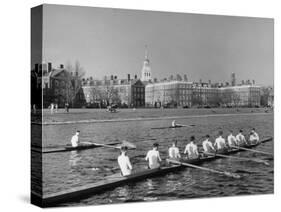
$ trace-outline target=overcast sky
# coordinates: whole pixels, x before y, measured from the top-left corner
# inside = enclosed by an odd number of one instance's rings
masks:
[[[105,75],[115,74],[120,78],[125,78],[128,73],[140,76],[142,65],[144,59],[145,45],[148,45],[148,52],[152,70],[152,77],[160,79],[175,74],[187,74],[189,80],[194,81],[201,79],[205,81],[219,82],[230,81],[230,74],[235,71],[238,82],[244,79],[255,79],[257,84],[268,85],[273,85],[273,44],[273,19],[221,16],[199,15],[195,14],[124,10],[84,7],[61,6],[55,5],[44,5],[43,14],[43,59],[47,62],[51,62],[56,66],[69,62],[74,63],[77,59],[85,69],[87,77],[101,78]]]

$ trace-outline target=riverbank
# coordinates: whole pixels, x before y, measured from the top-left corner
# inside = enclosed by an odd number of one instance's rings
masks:
[[[52,114],[49,110],[43,110],[43,119],[42,123],[45,125],[58,124],[89,123],[100,122],[105,122],[109,121],[111,122],[139,120],[147,120],[170,119],[178,119],[190,117],[202,116],[214,116],[226,114],[239,114],[272,113],[273,111],[268,109],[260,108],[212,108],[208,109],[134,109],[119,109],[117,113],[112,113],[108,112],[104,109],[71,109],[69,113],[66,113],[63,109],[57,110],[59,111]],[[40,116],[38,115],[32,117],[32,123],[37,124],[41,124]]]

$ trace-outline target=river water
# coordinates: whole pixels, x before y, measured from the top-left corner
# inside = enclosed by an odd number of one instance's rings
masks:
[[[137,149],[128,152],[134,170],[146,169],[147,165],[144,159],[146,153],[156,140],[160,145],[159,150],[163,160],[167,155],[167,150],[173,139],[178,139],[178,145],[182,152],[190,136],[194,135],[198,139],[207,134],[215,136],[220,128],[226,134],[228,129],[232,129],[235,133],[242,127],[247,133],[253,126],[257,129],[261,137],[273,136],[273,114],[240,115],[236,114],[225,116],[179,119],[180,124],[195,124],[196,127],[172,129],[150,129],[156,127],[164,127],[170,125],[171,120],[136,121],[122,122],[107,122],[80,124],[54,125],[45,125],[43,131],[43,145],[44,149],[62,146],[69,142],[73,133],[77,130],[81,130],[80,141],[91,141],[99,143],[105,143],[126,140],[136,145]],[[226,196],[254,194],[266,194],[273,193],[274,187],[273,172],[273,160],[270,160],[270,167],[258,163],[233,160],[224,158],[208,162],[201,165],[211,168],[230,171],[242,175],[242,179],[233,179],[200,170],[187,168],[177,172],[128,184],[76,202],[63,203],[63,205],[84,205],[147,201]],[[116,159],[120,153],[115,149],[101,148],[87,150],[57,153],[43,155],[43,188],[44,194],[56,192],[98,181],[109,175],[119,172],[118,165]],[[273,153],[273,140],[258,146],[256,149]],[[265,155],[247,152],[240,152],[234,156],[249,157],[256,157],[262,159],[267,159]]]

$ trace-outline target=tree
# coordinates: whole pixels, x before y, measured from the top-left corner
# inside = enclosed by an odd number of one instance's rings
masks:
[[[80,99],[76,102],[76,99],[78,95],[81,90],[82,86],[82,78],[84,77],[85,73],[84,69],[83,68],[78,60],[76,60],[74,66],[68,61],[66,65],[66,70],[68,73],[68,75],[66,81],[66,101],[74,106],[75,104],[76,103],[80,103]]]

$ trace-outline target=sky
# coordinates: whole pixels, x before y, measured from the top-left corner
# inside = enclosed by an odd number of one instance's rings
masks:
[[[151,65],[152,77],[160,79],[178,74],[187,74],[188,80],[193,81],[204,81],[221,82],[230,81],[231,72],[235,72],[238,81],[250,79],[261,85],[273,85],[274,60],[273,19],[193,14],[131,10],[110,9],[89,7],[49,5],[44,5],[43,10],[43,61],[52,62],[55,67],[69,62],[74,64],[77,59],[86,72],[86,76],[101,79],[106,75],[116,75],[120,78],[126,78],[127,74],[140,76],[143,63],[146,45]]]

